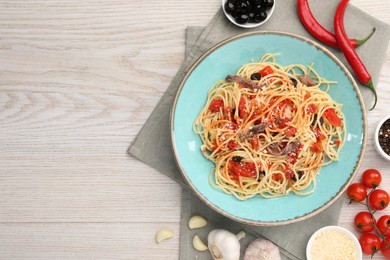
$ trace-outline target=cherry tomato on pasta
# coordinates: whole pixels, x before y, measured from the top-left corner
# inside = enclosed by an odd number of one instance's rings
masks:
[[[362,175],[362,182],[366,187],[370,188],[374,188],[380,185],[380,184],[382,180],[382,176],[380,172],[378,170],[374,169],[368,169],[364,171]]]
[[[228,165],[229,172],[234,176],[240,177],[238,176],[249,177],[255,177],[257,174],[256,166],[255,163],[251,162],[247,162],[247,163],[240,162],[230,161]]]
[[[248,116],[248,112],[246,110],[246,99],[241,97],[239,103],[238,107],[239,111],[239,116],[244,119]]]
[[[372,209],[381,210],[385,209],[389,204],[390,200],[390,198],[389,194],[385,191],[380,189],[375,189],[370,195],[368,200],[369,204],[369,205]]]
[[[359,238],[359,242],[361,246],[362,250],[363,253],[367,255],[372,255],[376,253],[381,247],[381,241],[378,235],[371,233],[365,233]]]
[[[308,114],[312,114],[317,113],[318,109],[316,105],[312,103],[308,104],[306,108],[306,111]]]
[[[268,66],[264,67],[261,71],[260,69],[259,74],[263,77],[264,77],[268,75],[273,74],[274,72],[271,66]]]
[[[223,100],[219,99],[214,99],[210,104],[208,109],[213,112],[219,112],[221,108],[225,107],[224,106],[224,104]]]
[[[294,136],[296,134],[297,130],[296,128],[290,126],[290,128],[289,126],[285,132],[285,136],[288,137]]]
[[[374,224],[376,220],[375,219],[370,213],[366,211],[362,211],[357,214],[354,219],[354,224],[357,230],[364,233],[373,231],[374,229]]]
[[[313,143],[311,147],[310,148],[312,152],[317,153],[321,153],[323,150],[321,141],[316,141],[318,142]]]
[[[336,113],[334,108],[329,108],[324,111],[323,116],[326,120],[327,119],[330,124],[337,127],[341,127],[342,126],[342,122],[341,120]]]
[[[363,201],[366,197],[367,196],[367,192],[366,188],[363,184],[359,183],[352,183],[347,189],[347,195],[349,199],[354,201],[359,202]]]

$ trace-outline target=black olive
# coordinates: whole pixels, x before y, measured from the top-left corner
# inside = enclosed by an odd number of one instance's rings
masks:
[[[233,156],[231,160],[235,162],[241,162],[243,158],[244,157],[238,156]]]
[[[262,3],[265,7],[270,8],[274,5],[274,0],[262,0]]]
[[[250,4],[248,1],[239,1],[239,6],[243,8],[248,8]]]
[[[241,14],[248,14],[250,9],[249,6],[243,5],[239,6],[241,7],[237,7],[237,11]]]
[[[311,124],[313,126],[315,126],[318,116],[316,113],[313,117],[313,120]],[[319,120],[320,125],[323,125],[324,121],[324,120],[321,116]]]
[[[236,10],[234,10],[231,14],[234,19],[238,18],[240,16],[240,12],[239,12]]]
[[[261,74],[259,73],[253,73],[250,77],[251,80],[260,80],[261,78]]]
[[[262,11],[263,9],[264,11],[264,6],[263,8],[262,4],[257,4],[253,6],[252,9],[254,12],[258,13]]]
[[[260,0],[252,0],[250,1],[252,6],[256,6],[261,4],[262,1]]]
[[[244,23],[248,22],[249,18],[249,15],[245,13],[241,13],[236,19],[235,17],[236,22],[240,24],[244,24]]]
[[[228,1],[226,2],[224,8],[225,6],[225,11],[229,14],[231,14],[235,9],[235,5],[233,1]]]
[[[299,170],[296,172],[298,176],[298,179],[301,179],[304,173],[303,171],[299,171]],[[292,179],[293,181],[297,181],[297,179],[295,175],[294,174],[294,178],[293,176]]]
[[[261,10],[260,13],[255,14],[254,19],[255,22],[258,23],[263,21],[267,18],[267,14],[265,10]]]
[[[254,12],[250,11],[249,12],[248,16],[249,14],[249,21],[247,22],[253,22],[255,14]]]
[[[267,12],[264,10],[263,9],[260,13],[261,18],[264,20],[267,18]]]
[[[263,22],[267,18],[267,14],[266,9],[267,9],[274,4],[274,0],[227,0],[224,6],[225,12],[233,17],[236,22],[240,24],[251,23],[256,23]]]
[[[290,78],[290,79],[292,82],[295,88],[296,88],[297,84],[297,80],[294,78]]]
[[[235,113],[236,109],[234,107],[232,110],[232,117],[234,118]]]

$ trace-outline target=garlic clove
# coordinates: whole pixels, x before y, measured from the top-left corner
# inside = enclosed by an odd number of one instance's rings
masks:
[[[200,216],[196,215],[195,215],[191,217],[188,223],[189,228],[192,229],[201,228],[207,225],[207,220]]]
[[[203,242],[198,235],[195,235],[192,242],[194,248],[199,251],[206,251],[208,248]]]
[[[160,229],[156,234],[156,242],[159,243],[163,241],[164,240],[166,240],[172,238],[174,236],[174,232],[170,229],[164,228],[165,229]]]
[[[279,260],[281,259],[278,247],[270,241],[269,240],[261,239],[255,239],[255,240],[251,242],[248,246],[245,251],[245,254],[243,260]]]

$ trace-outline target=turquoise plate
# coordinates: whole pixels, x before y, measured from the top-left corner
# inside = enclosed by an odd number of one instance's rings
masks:
[[[342,63],[329,51],[315,42],[299,36],[280,32],[264,32],[260,33],[249,33],[230,38],[216,45],[196,61],[182,80],[176,95],[171,115],[171,133],[174,155],[178,166],[189,186],[199,198],[216,211],[234,220],[251,225],[268,226],[287,224],[303,220],[315,215],[328,207],[339,198],[353,179],[360,165],[364,153],[366,140],[366,121],[365,108],[357,84]],[[326,79],[339,82],[332,86],[329,93],[336,102],[343,104],[343,112],[346,119],[347,135],[346,142],[340,155],[340,160],[322,168],[319,174],[316,178],[317,184],[315,192],[307,196],[299,196],[292,194],[286,196],[268,199],[257,196],[241,202],[233,196],[213,187],[209,183],[209,174],[214,165],[202,155],[200,148],[202,144],[200,137],[192,131],[192,124],[206,102],[208,90],[217,81],[224,78],[229,74],[233,74],[244,64],[261,58],[266,53],[278,53],[277,62],[282,65],[288,65],[294,63],[303,64],[307,66],[313,64],[317,72]]]

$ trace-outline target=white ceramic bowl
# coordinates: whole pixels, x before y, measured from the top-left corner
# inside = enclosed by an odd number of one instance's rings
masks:
[[[245,28],[252,28],[257,27],[265,23],[269,20],[273,13],[276,5],[276,0],[274,0],[274,3],[272,7],[266,11],[267,13],[267,18],[261,22],[259,23],[248,23],[250,22],[243,24],[237,23],[233,17],[225,11],[225,3],[228,1],[226,0],[222,0],[222,8],[224,13],[229,20],[234,24],[240,27]]]
[[[390,115],[387,115],[380,121],[376,128],[374,136],[374,144],[377,151],[382,157],[388,161],[390,161],[390,155],[387,154],[382,148],[379,142],[379,134],[381,126],[386,122],[384,121],[390,120]]]
[[[329,237],[329,242],[333,241],[337,241],[333,235],[338,234],[335,232],[338,232],[345,235],[346,239],[348,239],[353,242],[354,247],[355,245],[356,255],[356,260],[361,260],[363,256],[362,257],[362,252],[360,244],[358,240],[353,233],[346,229],[338,226],[326,226],[316,231],[311,237],[308,242],[306,249],[306,254],[307,260],[319,260],[317,259],[311,258],[311,251],[314,246],[315,246],[316,240],[317,239],[324,239],[325,236]],[[334,249],[332,252],[328,251],[326,253],[327,247],[325,246],[330,244],[331,243],[325,244],[327,243],[321,243],[320,247],[322,251],[323,250],[324,250],[324,254],[328,255],[333,252],[334,253],[335,251]],[[328,233],[323,233],[327,231],[331,231]],[[323,236],[320,238],[321,234]]]

